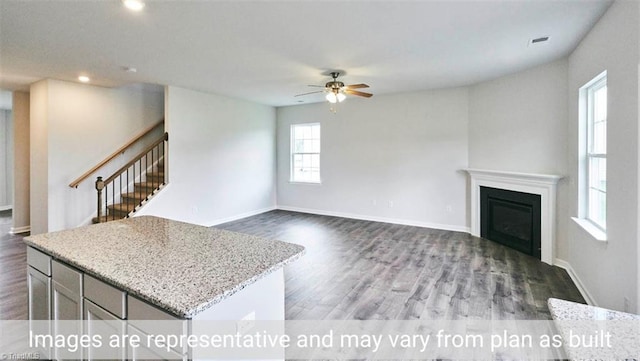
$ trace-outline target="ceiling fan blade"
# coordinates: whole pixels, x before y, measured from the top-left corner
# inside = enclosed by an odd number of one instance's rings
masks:
[[[343,91],[347,94],[348,94],[365,97],[368,98],[374,95],[370,93],[363,92],[347,89],[346,89]]]
[[[347,85],[346,88],[351,89],[367,88],[370,87],[366,84],[360,83],[362,84],[357,84]]]
[[[306,93],[298,94],[293,97],[296,97],[303,96],[317,93],[321,93],[325,91],[323,90],[319,90],[321,91],[315,91]]]

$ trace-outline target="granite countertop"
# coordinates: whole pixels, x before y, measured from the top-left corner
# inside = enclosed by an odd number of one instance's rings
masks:
[[[304,246],[223,230],[194,225],[151,216],[143,216],[62,231],[25,237],[25,243],[153,304],[181,318],[189,319],[288,263],[300,257],[304,252]]]
[[[636,315],[583,304],[582,304],[553,298],[549,298],[547,303],[551,314],[554,320],[563,321],[579,320],[584,321],[588,320],[595,321],[620,320],[640,320],[640,315]]]
[[[550,298],[547,303],[556,327],[565,340],[564,349],[569,359],[576,360],[614,360],[637,359],[640,355],[640,315],[632,314],[573,302]],[[570,341],[578,340],[578,344],[571,345]]]

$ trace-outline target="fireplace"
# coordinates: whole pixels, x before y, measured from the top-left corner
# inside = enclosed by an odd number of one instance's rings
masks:
[[[481,237],[497,242],[537,258],[541,259],[541,199],[540,195],[495,188],[480,186],[480,199]]]
[[[470,230],[472,235],[481,237],[481,225],[480,188],[485,187],[532,194],[540,196],[540,240],[541,246],[540,257],[541,261],[553,265],[555,258],[555,228],[556,218],[555,214],[556,204],[556,190],[558,182],[564,177],[559,175],[547,174],[526,173],[468,168],[464,170],[470,175]]]

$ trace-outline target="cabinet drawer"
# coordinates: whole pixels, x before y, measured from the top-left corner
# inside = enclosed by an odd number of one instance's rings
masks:
[[[31,247],[27,247],[27,264],[36,269],[46,275],[51,277],[51,257],[42,252],[35,249]]]
[[[129,295],[127,298],[128,300],[128,315],[130,320],[158,320],[167,321],[180,320],[180,319],[148,303],[140,300],[136,298]]]
[[[82,297],[82,273],[60,262],[53,260],[52,263],[52,276],[53,280],[70,291]]]
[[[122,291],[104,282],[85,274],[84,277],[84,297],[113,314],[121,319],[125,319],[127,316],[126,292]]]

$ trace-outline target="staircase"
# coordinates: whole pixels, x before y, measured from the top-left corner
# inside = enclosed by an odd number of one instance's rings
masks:
[[[145,146],[149,141],[147,136],[164,125],[164,119],[137,134],[130,140],[100,162],[69,184],[70,188],[79,188],[77,186],[106,165],[122,155],[128,150],[132,150],[144,146],[146,147],[123,166],[105,180],[100,175],[95,182],[95,188],[97,192],[97,216],[92,218],[92,223],[100,223],[130,217],[136,212],[158,192],[162,189],[167,182],[165,171],[166,161],[165,154],[168,144],[168,132],[163,134],[149,145]]]
[[[119,193],[120,203],[112,203],[106,205],[106,214],[92,219],[93,223],[101,223],[130,217],[132,215],[165,185],[164,160],[162,159],[155,165],[153,170],[144,174],[145,181],[133,183],[133,191]]]
[[[95,185],[97,192],[97,217],[92,218],[93,223],[101,223],[130,217],[156,193],[166,184],[165,167],[165,148],[168,141],[168,133],[164,133],[162,137],[146,148],[130,161],[105,180],[101,176],[97,178]]]

